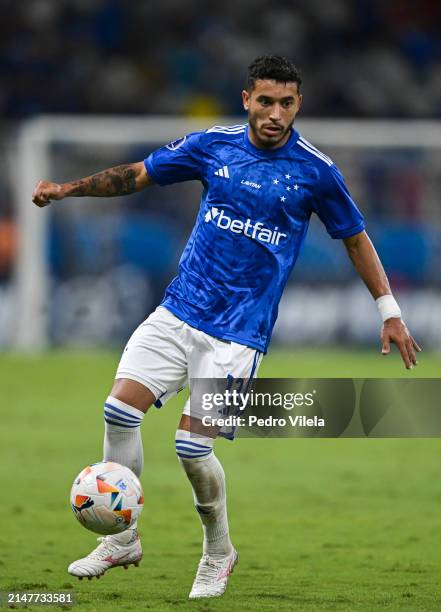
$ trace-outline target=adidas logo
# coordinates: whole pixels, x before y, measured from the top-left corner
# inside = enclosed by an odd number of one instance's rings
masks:
[[[218,176],[228,179],[230,178],[228,170],[228,166],[223,166],[223,167],[219,169],[214,172],[215,175]]]

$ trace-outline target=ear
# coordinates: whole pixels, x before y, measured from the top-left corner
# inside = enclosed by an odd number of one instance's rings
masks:
[[[242,93],[242,98],[243,106],[246,111],[248,111],[249,108],[250,96],[249,92],[247,90],[243,90]]]
[[[298,109],[300,109],[302,105],[303,99],[303,95],[300,94],[298,100]]]

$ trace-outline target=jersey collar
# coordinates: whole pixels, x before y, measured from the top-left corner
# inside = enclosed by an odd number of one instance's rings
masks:
[[[250,141],[248,133],[249,126],[248,124],[244,133],[244,143],[247,149],[252,152],[267,157],[277,156],[282,153],[283,153],[297,142],[299,135],[297,131],[293,127],[291,130],[291,135],[287,142],[281,147],[273,149],[262,149],[257,147]]]

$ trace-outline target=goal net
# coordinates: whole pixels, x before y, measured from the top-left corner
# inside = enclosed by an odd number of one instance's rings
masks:
[[[154,149],[191,131],[244,122],[244,118],[198,119],[151,117],[146,118],[51,116],[33,119],[22,124],[18,137],[14,164],[15,176],[16,218],[21,239],[15,274],[12,341],[17,349],[35,349],[56,345],[120,345],[161,299],[165,287],[176,272],[179,255],[191,231],[202,190],[197,181],[164,188],[153,187],[128,197],[67,199],[40,210],[31,203],[31,192],[40,178],[61,182],[76,179],[115,165],[143,160]],[[368,230],[378,250],[409,325],[426,346],[441,347],[441,286],[440,282],[441,226],[439,211],[439,190],[441,175],[441,126],[434,122],[345,121],[303,120],[295,124],[303,136],[333,159],[344,173],[351,193],[365,215]],[[313,219],[305,245],[282,300],[273,341],[287,344],[347,342],[362,343],[377,341],[379,318],[371,298],[353,270],[341,242],[330,239],[319,222]]]

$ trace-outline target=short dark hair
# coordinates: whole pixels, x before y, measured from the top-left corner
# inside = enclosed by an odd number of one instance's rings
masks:
[[[275,55],[265,55],[255,58],[248,68],[247,83],[247,88],[250,92],[254,89],[256,80],[263,79],[273,80],[277,82],[296,82],[299,92],[302,81],[301,74],[298,68],[290,61],[283,56]]]

